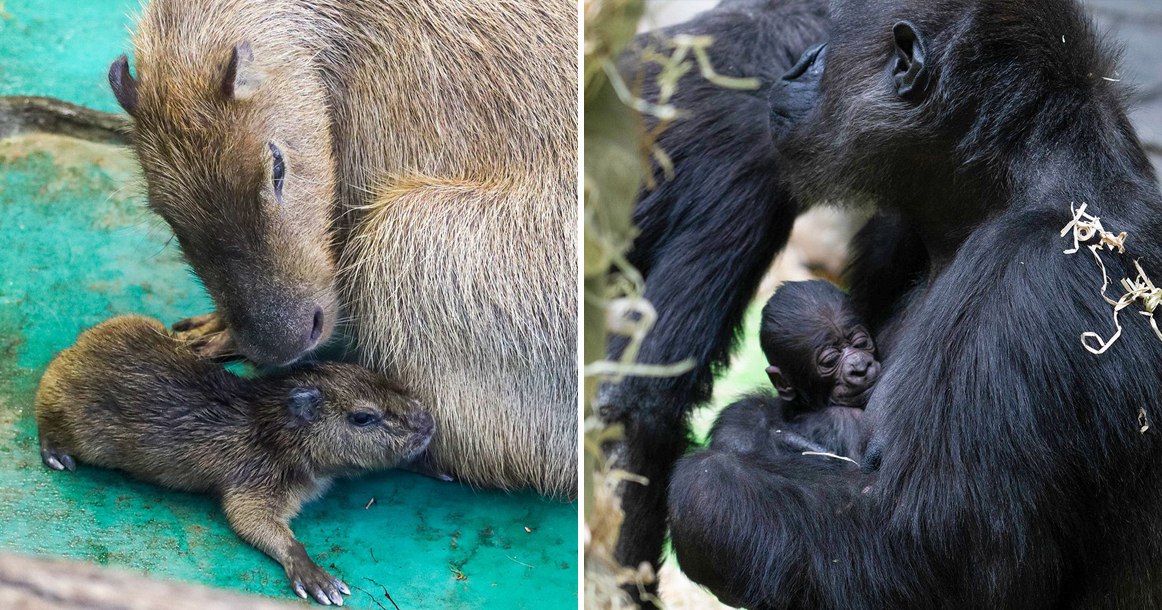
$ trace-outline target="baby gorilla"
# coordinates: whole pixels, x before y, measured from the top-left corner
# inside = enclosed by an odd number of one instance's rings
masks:
[[[73,471],[77,460],[104,467],[121,469],[143,480],[180,490],[213,493],[219,497],[230,524],[237,534],[281,563],[299,597],[313,596],[319,603],[341,605],[349,587],[313,562],[288,525],[303,503],[319,496],[335,476],[391,467],[424,451],[435,432],[433,418],[384,377],[352,364],[321,364],[298,368],[283,374],[255,379],[243,379],[212,363],[198,358],[190,347],[154,319],[135,316],[113,318],[81,334],[76,344],[60,353],[47,368],[36,397],[36,414],[42,459],[49,468]]]
[[[763,308],[760,341],[769,364],[767,372],[779,397],[764,393],[751,395],[728,406],[720,415],[711,431],[711,448],[741,454],[800,453],[805,451],[836,454],[858,460],[862,457],[862,411],[880,369],[871,337],[841,291],[825,280],[788,283],[779,288]]]

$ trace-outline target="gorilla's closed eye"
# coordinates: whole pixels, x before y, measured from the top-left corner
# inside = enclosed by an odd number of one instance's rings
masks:
[[[820,366],[829,369],[837,365],[840,358],[840,354],[837,350],[829,349],[821,354],[818,359]]]

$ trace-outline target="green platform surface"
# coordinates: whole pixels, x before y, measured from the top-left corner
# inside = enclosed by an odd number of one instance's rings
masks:
[[[198,582],[294,601],[280,566],[234,536],[212,499],[136,482],[119,473],[81,466],[75,474],[50,472],[39,461],[32,405],[38,378],[55,353],[71,344],[80,331],[116,314],[143,313],[168,322],[210,310],[210,302],[182,259],[166,226],[145,209],[136,166],[122,150],[55,136],[21,135],[0,141],[0,353],[0,550],[72,558],[142,571],[158,577]],[[307,506],[291,526],[315,560],[352,586],[349,608],[393,608],[384,591],[402,608],[575,608],[577,603],[577,507],[530,494],[483,491],[398,471],[338,482],[324,498]],[[0,0],[0,94],[50,95],[99,109],[116,110],[104,79],[108,63],[127,46],[126,13],[137,5],[122,1]]]

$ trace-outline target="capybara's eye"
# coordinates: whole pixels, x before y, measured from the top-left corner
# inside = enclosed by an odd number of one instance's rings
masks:
[[[370,426],[381,420],[378,415],[368,412],[355,412],[348,414],[347,418],[349,423],[357,427],[365,427]]]
[[[269,142],[268,145],[272,155],[272,184],[276,200],[282,204],[282,192],[285,175],[285,163],[281,151],[273,142]]]

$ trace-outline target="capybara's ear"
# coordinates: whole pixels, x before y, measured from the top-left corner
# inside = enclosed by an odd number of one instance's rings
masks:
[[[292,417],[300,422],[307,423],[314,421],[318,414],[323,398],[321,391],[315,387],[296,387],[290,391],[288,398],[288,410]]]
[[[242,41],[232,49],[231,56],[227,64],[221,87],[222,95],[228,99],[243,100],[249,99],[254,93],[261,82],[261,75],[254,61],[253,49],[248,41]]]
[[[108,76],[111,88],[120,106],[131,115],[135,114],[137,107],[137,83],[130,73],[127,55],[123,54],[110,65]]]

